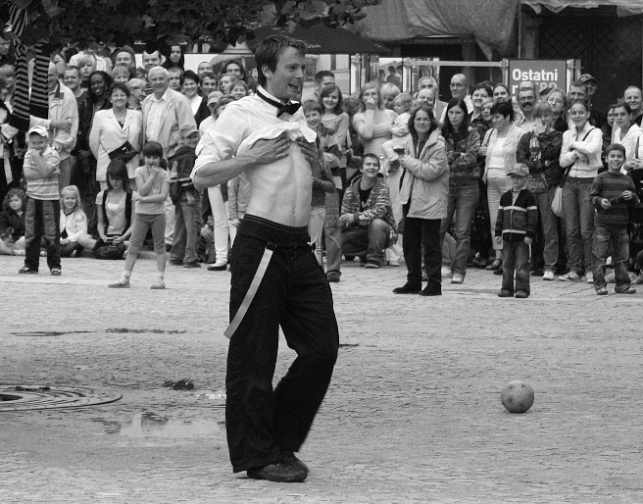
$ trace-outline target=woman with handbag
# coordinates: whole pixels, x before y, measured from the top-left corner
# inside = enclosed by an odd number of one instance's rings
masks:
[[[555,120],[552,109],[548,102],[539,102],[534,108],[534,116],[536,124],[533,130],[524,134],[519,141],[516,154],[517,162],[525,164],[529,169],[529,175],[527,179],[527,189],[532,192],[535,198],[542,228],[541,239],[534,240],[532,247],[532,253],[535,269],[542,269],[543,280],[550,281],[555,279],[556,264],[558,260],[558,232],[556,218],[552,210],[552,203],[556,188],[560,182],[562,177],[559,161],[562,143],[562,133],[553,128]]]
[[[130,95],[129,89],[124,84],[114,84],[110,89],[109,94],[113,108],[96,112],[89,136],[89,147],[97,160],[96,177],[102,190],[108,189],[107,168],[112,160],[119,158],[125,162],[128,174],[128,187],[134,190],[134,172],[138,166],[142,139],[142,115],[140,111],[128,109],[127,106]]]
[[[568,273],[559,277],[560,281],[580,281],[583,271],[587,272],[587,283],[593,283],[592,262],[592,246],[594,222],[594,208],[588,199],[592,183],[602,165],[601,157],[602,143],[602,131],[589,123],[590,112],[585,102],[576,102],[570,107],[569,116],[574,127],[564,132],[560,160],[561,168],[567,168],[563,191],[563,211],[568,250]]]

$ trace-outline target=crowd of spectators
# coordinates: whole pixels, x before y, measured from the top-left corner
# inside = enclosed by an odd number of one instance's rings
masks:
[[[522,82],[515,97],[504,84],[486,81],[471,85],[464,74],[453,75],[448,93],[441,93],[435,78],[421,77],[411,93],[401,92],[400,70],[390,66],[388,77],[364,84],[356,94],[344,97],[331,71],[321,71],[315,77],[315,96],[302,104],[307,125],[316,131],[323,169],[313,174],[312,210],[309,230],[317,257],[330,282],[340,282],[342,260],[358,260],[367,269],[407,264],[407,282],[393,292],[441,295],[441,282],[463,283],[471,266],[507,277],[507,259],[516,259],[503,237],[516,235],[506,230],[508,193],[526,191],[530,217],[537,216],[529,235],[527,259],[532,278],[595,283],[596,264],[613,265],[619,273],[617,285],[622,293],[628,290],[619,263],[632,272],[631,282],[637,281],[643,247],[643,212],[636,203],[641,195],[643,103],[641,89],[629,85],[604,114],[593,103],[598,81],[588,73],[571,83],[568,91]],[[175,45],[165,58],[158,51],[142,54],[143,66],[137,68],[134,50],[127,46],[110,51],[103,48],[88,49],[73,55],[52,54],[48,74],[49,114],[47,119],[31,117],[29,132],[2,136],[0,182],[0,254],[26,255],[21,274],[38,272],[38,255],[46,256],[51,274],[61,274],[60,257],[128,258],[124,276],[111,287],[128,287],[130,274],[149,227],[159,261],[159,278],[152,287],[164,288],[165,252],[170,265],[226,271],[229,252],[249,198],[249,185],[243,174],[224,184],[198,192],[189,177],[198,153],[198,143],[228,104],[255,93],[258,85],[241,61],[201,62],[196,72],[186,69],[183,48]],[[611,171],[607,154],[615,152],[612,144],[622,145],[623,161],[620,171],[632,181],[632,198],[626,198],[628,251],[611,247],[597,257],[595,215],[610,211],[594,190],[599,174]],[[0,124],[10,122],[18,81],[10,59],[10,45],[0,38]],[[562,213],[554,211],[557,188],[562,196]],[[522,185],[513,180],[525,177]]]

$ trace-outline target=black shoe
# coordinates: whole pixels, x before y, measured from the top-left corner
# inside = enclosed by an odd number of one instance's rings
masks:
[[[302,482],[306,479],[307,475],[306,471],[300,467],[296,467],[288,462],[285,459],[265,466],[252,468],[247,470],[247,474],[249,478],[280,482]]]
[[[26,266],[18,270],[19,275],[20,274],[38,274],[38,270],[37,269],[33,269]]]
[[[472,261],[472,265],[476,267],[481,269],[485,269],[489,263],[489,259],[485,257],[477,257]]]
[[[394,288],[392,292],[396,294],[415,294],[420,293],[422,289],[421,286],[415,286],[411,284],[407,283],[406,284],[400,287]]]
[[[336,283],[340,282],[340,274],[337,272],[333,272],[335,271],[327,273],[327,278],[328,282]]]
[[[505,298],[514,296],[514,293],[508,290],[504,290],[504,289],[498,293],[498,297]]]
[[[181,260],[176,260],[172,259],[168,262],[172,265],[177,266],[181,266],[183,265],[183,261]]]
[[[518,290],[515,295],[515,298],[527,298],[529,297],[529,293],[525,291],[519,290]]]
[[[493,273],[494,275],[498,276],[502,276],[503,274],[503,268],[501,267],[499,268],[494,270]]]
[[[441,290],[438,290],[434,288],[430,288],[427,286],[422,290],[418,293],[422,296],[441,296],[442,294]]]
[[[282,451],[283,456],[285,461],[292,465],[293,467],[303,469],[308,476],[309,470],[307,465],[303,462],[291,451]]]
[[[196,262],[192,262],[184,263],[183,266],[185,268],[198,268],[200,269],[201,267],[199,263],[195,261]]]

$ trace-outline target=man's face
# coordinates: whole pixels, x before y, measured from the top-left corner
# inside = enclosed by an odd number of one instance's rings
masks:
[[[300,100],[303,87],[305,64],[305,56],[292,47],[286,47],[280,54],[274,72],[265,64],[262,70],[266,78],[266,90],[281,101]]]
[[[586,91],[584,87],[579,87],[571,86],[569,91],[568,96],[570,103],[585,102],[587,97],[586,96]]]
[[[305,118],[309,127],[316,131],[320,124],[321,120],[321,115],[319,111],[315,110],[309,110],[305,112]]]
[[[52,63],[50,63],[48,71],[48,81],[49,91],[53,91],[56,87],[57,83],[57,75],[58,77],[56,66]]]
[[[431,88],[423,88],[418,92],[417,97],[417,102],[418,104],[422,103],[428,106],[433,110],[435,100],[435,96]]]
[[[462,75],[455,75],[452,79],[450,85],[450,90],[452,98],[463,99],[466,95],[467,91],[466,84],[466,78]]]
[[[201,78],[204,73],[207,72],[212,72],[212,67],[209,63],[205,62],[203,62],[198,65],[197,73],[200,78]]]
[[[80,85],[80,79],[79,72],[75,69],[65,70],[63,81],[65,85],[73,91],[75,91]]]
[[[149,74],[148,79],[150,83],[151,87],[153,91],[156,95],[162,95],[168,89],[169,85],[169,79],[166,73],[159,69],[157,70],[152,70]]]
[[[10,41],[0,37],[0,56],[6,56],[8,53],[10,49],[10,45],[11,45]]]
[[[320,89],[323,89],[328,86],[331,85],[335,84],[335,78],[330,76],[324,76],[320,84]]]
[[[364,158],[360,172],[361,171],[364,179],[372,179],[378,176],[379,170],[379,164],[378,160],[370,156]]]
[[[641,109],[642,100],[641,91],[635,88],[627,89],[624,95],[624,100],[630,107],[633,112]]]
[[[130,53],[126,52],[119,52],[116,57],[115,62],[115,66],[123,66],[129,68],[133,66],[134,62]]]
[[[213,91],[217,90],[217,80],[210,77],[204,77],[203,80],[202,84],[202,88],[203,96],[207,97]]]
[[[419,82],[419,89],[424,89],[428,88],[430,89],[434,89],[434,85],[432,80],[430,79],[421,79]]]
[[[181,73],[182,72],[178,71],[169,70],[169,87],[174,90],[180,92],[181,90],[181,86],[180,79]]]
[[[142,58],[144,67],[148,73],[153,67],[160,65],[160,57],[158,51],[156,51],[151,54],[144,52]]]
[[[622,152],[619,150],[611,150],[607,155],[606,161],[607,159],[608,168],[611,173],[619,173],[624,163],[625,159]]]
[[[533,90],[524,90],[519,93],[519,99],[518,97],[520,107],[524,114],[530,114],[533,112],[533,108],[535,103],[535,98]]]

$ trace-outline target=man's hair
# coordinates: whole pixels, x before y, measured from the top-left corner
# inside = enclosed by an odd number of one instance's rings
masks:
[[[493,93],[493,90],[491,85],[488,81],[485,81],[477,83],[472,87],[471,94],[478,90],[482,90],[486,92],[489,97],[492,97]]]
[[[169,73],[167,69],[159,65],[160,66],[155,66],[150,69],[148,75],[152,73],[153,72],[158,72],[162,73],[165,77],[165,78],[169,78]]]
[[[315,100],[311,99],[309,99],[304,102],[302,106],[302,109],[304,113],[312,111],[316,111],[320,113],[321,114],[323,114],[323,110],[321,105],[320,104],[320,103]]]
[[[372,153],[367,153],[362,156],[362,161],[361,165],[363,168],[364,163],[368,157],[369,158],[376,160],[379,169],[381,167],[380,160],[377,155],[376,155]]]
[[[65,68],[65,72],[70,71],[75,71],[79,76],[80,74],[80,68],[74,65],[70,65]]]
[[[160,143],[153,141],[149,141],[144,144],[142,149],[142,153],[144,157],[156,157],[163,158],[163,148]]]
[[[628,86],[624,91],[623,95],[628,91],[632,89],[634,89],[638,91],[638,92],[643,94],[643,93],[639,87],[635,86],[631,85],[633,86]]]
[[[396,70],[395,66],[391,65],[389,66],[388,67],[388,71],[394,73],[396,72]]]
[[[335,80],[335,76],[333,72],[327,70],[323,70],[316,73],[314,79],[316,84],[321,84],[324,78],[329,77]]]
[[[582,88],[584,91],[585,95],[587,95],[587,88],[585,83],[584,83],[579,80],[574,80],[570,85],[570,89],[569,87],[570,91],[572,87],[578,88]]]
[[[219,81],[215,74],[211,71],[206,71],[201,75],[201,79],[200,81],[202,86],[204,80],[207,78],[209,78],[214,80],[217,82],[217,86]]]
[[[622,156],[626,157],[626,151],[625,147],[621,144],[617,143],[614,143],[610,145],[605,149],[605,158],[612,151],[619,151],[624,155]]]
[[[187,70],[182,73],[180,80],[182,86],[186,79],[189,79],[193,81],[197,84],[197,87],[200,86],[200,80],[198,76],[198,74],[191,70]]]
[[[289,47],[294,48],[301,56],[305,56],[305,46],[304,42],[292,38],[284,35],[275,34],[269,36],[260,43],[255,52],[255,58],[258,74],[258,81],[261,86],[265,86],[267,78],[263,72],[263,65],[267,66],[269,70],[275,72],[278,60],[282,52]]]
[[[491,114],[494,115],[497,113],[505,117],[509,117],[509,119],[512,123],[514,120],[514,112],[512,104],[508,101],[500,101],[493,106],[491,110]]]

